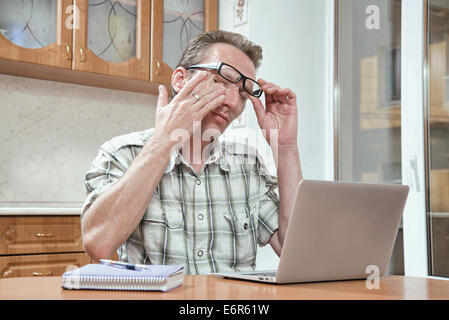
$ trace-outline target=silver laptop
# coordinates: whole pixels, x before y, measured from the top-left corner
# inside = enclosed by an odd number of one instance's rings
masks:
[[[264,271],[225,273],[214,274],[225,278],[249,280],[272,283],[289,283],[363,279],[368,278],[367,267],[378,268],[380,277],[386,274],[409,190],[408,186],[324,181],[302,180],[298,186],[296,198],[292,211],[277,271]]]

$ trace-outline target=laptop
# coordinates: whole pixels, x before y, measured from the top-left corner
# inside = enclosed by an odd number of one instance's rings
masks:
[[[232,273],[214,273],[219,277],[281,284],[290,283],[364,279],[368,277],[367,268],[378,268],[380,277],[386,274],[409,190],[408,186],[396,185],[326,181],[302,180],[299,184],[277,270],[271,271],[238,272]]]

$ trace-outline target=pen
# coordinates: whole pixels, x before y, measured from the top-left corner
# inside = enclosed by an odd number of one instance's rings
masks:
[[[100,259],[100,263],[106,265],[108,265],[114,267],[124,268],[137,271],[145,270],[149,270],[150,268],[150,266],[141,264],[134,264],[123,262],[110,260],[104,259]]]

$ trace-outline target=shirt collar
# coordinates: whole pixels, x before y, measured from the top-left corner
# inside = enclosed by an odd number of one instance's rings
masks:
[[[218,139],[215,139],[206,147],[210,149],[208,158],[203,165],[207,165],[215,163],[219,163],[221,169],[225,171],[230,171],[229,165],[223,155],[224,154],[222,148],[221,144]],[[167,173],[173,170],[174,166],[183,163],[188,166],[188,163],[179,151],[180,146],[172,151],[169,163],[165,171]]]

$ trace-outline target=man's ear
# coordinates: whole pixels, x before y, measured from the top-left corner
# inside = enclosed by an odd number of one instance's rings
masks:
[[[172,86],[173,90],[177,93],[183,88],[186,83],[188,79],[188,71],[183,67],[178,67],[173,71],[172,76],[171,83],[172,81]]]

